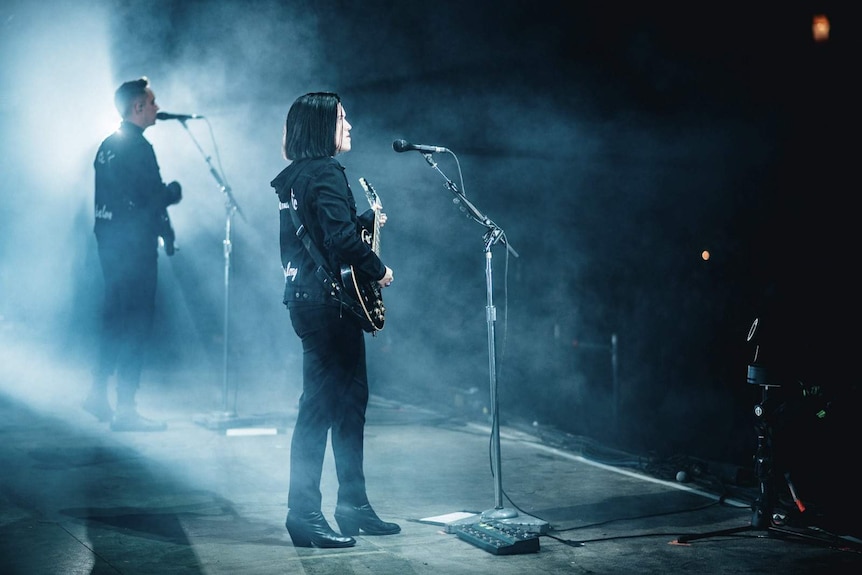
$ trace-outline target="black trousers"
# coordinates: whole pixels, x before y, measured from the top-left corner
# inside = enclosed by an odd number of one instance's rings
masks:
[[[152,331],[157,280],[157,251],[135,254],[123,249],[99,245],[99,255],[104,281],[104,297],[99,354],[94,376],[94,386],[106,386],[109,378],[116,372],[118,406],[131,406],[140,383],[143,361]]]
[[[293,329],[301,340],[303,349],[303,388],[291,443],[288,509],[300,512],[321,511],[321,498],[320,484],[328,433],[331,432],[331,441],[338,482],[337,504],[361,505],[368,504],[363,467],[364,447],[364,431],[369,394],[367,376],[364,333],[356,320],[341,313],[337,306],[314,306],[289,308]]]

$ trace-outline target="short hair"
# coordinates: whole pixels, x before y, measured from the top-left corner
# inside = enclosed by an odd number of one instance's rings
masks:
[[[146,96],[146,91],[149,86],[149,80],[145,75],[137,79],[125,82],[116,90],[114,97],[115,106],[123,119],[127,118],[131,115],[133,106],[139,99]]]
[[[298,97],[290,107],[285,122],[283,144],[284,159],[294,160],[335,156],[336,151],[335,135],[338,117],[338,105],[341,101],[339,96],[332,92],[311,92]]]

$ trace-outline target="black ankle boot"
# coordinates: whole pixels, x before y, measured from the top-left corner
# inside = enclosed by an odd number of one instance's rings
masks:
[[[342,533],[346,535],[356,535],[361,530],[369,535],[389,535],[398,533],[402,530],[399,525],[395,523],[382,521],[376,514],[370,504],[366,503],[365,505],[359,506],[345,505],[339,504],[336,508],[334,516]]]
[[[295,547],[343,548],[354,546],[356,542],[354,538],[340,535],[331,529],[321,512],[295,512],[289,510],[285,525]]]

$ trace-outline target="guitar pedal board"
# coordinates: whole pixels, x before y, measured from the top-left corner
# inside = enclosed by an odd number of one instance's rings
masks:
[[[540,547],[538,534],[525,531],[499,521],[489,520],[475,523],[461,524],[453,527],[453,532],[461,539],[495,555],[508,555],[538,552]]]

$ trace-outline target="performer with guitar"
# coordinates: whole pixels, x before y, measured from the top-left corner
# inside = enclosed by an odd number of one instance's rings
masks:
[[[298,97],[289,108],[284,127],[282,153],[290,163],[271,183],[279,198],[281,263],[286,277],[283,300],[303,349],[303,388],[291,443],[288,512],[285,524],[294,546],[335,548],[355,546],[354,534],[389,535],[400,532],[400,525],[381,520],[369,503],[363,470],[365,417],[369,397],[364,332],[374,333],[382,328],[384,311],[379,293],[393,281],[393,271],[379,259],[379,228],[387,221],[377,201],[360,216],[342,165],[334,157],[351,149],[350,125],[339,95],[329,92],[314,92]],[[321,476],[329,431],[339,484],[334,515],[341,533],[334,532],[322,514]]]
[[[163,431],[166,423],[148,419],[138,413],[135,400],[153,320],[157,280],[157,260],[160,237],[167,255],[174,255],[174,233],[167,211],[167,207],[182,201],[182,189],[177,181],[164,184],[152,145],[144,136],[144,131],[155,123],[159,108],[146,76],[123,83],[115,92],[115,104],[122,119],[119,129],[102,141],[94,160],[95,180],[95,217],[94,230],[104,282],[104,297],[100,348],[90,391],[82,407],[101,421],[111,420],[110,426],[113,431]],[[117,402],[114,414],[107,396],[108,380],[116,374]]]

